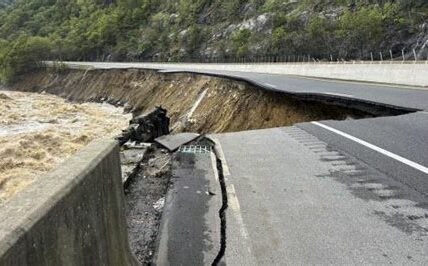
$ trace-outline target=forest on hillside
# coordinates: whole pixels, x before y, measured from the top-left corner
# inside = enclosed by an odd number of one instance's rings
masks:
[[[370,53],[389,52],[399,57],[404,49],[407,56],[412,56],[411,52],[414,48],[421,58],[426,57],[428,42],[428,1],[422,0],[232,0],[0,0],[0,79],[4,82],[12,80],[17,74],[30,70],[41,60],[48,59],[56,60],[151,61],[185,61],[206,59],[223,60],[234,58],[254,58],[267,55],[274,56],[307,55],[320,60],[328,60],[332,58],[355,59],[370,59]]]

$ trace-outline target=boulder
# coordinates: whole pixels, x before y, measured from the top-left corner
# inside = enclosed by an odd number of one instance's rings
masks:
[[[155,110],[149,113],[134,117],[130,122],[130,126],[126,129],[118,139],[121,145],[125,144],[127,141],[144,142],[151,142],[155,139],[161,136],[169,134],[170,119],[167,115],[167,110],[161,107],[156,107]]]

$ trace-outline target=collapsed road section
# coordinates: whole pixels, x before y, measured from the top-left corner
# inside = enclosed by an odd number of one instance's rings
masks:
[[[378,105],[348,108],[338,104],[335,98],[327,99],[303,98],[278,92],[263,90],[243,82],[189,74],[165,74],[144,70],[99,70],[89,71],[67,70],[60,73],[39,72],[29,75],[13,86],[18,90],[55,93],[73,101],[88,101],[107,102],[124,107],[134,115],[129,127],[118,139],[121,145],[122,179],[126,195],[126,209],[130,246],[137,259],[144,264],[217,264],[231,259],[234,250],[228,250],[226,243],[237,243],[241,239],[232,237],[229,241],[226,214],[235,211],[239,205],[233,196],[232,209],[228,210],[228,195],[235,195],[227,183],[222,155],[217,146],[198,134],[211,133],[220,133],[286,126],[308,121],[331,119],[338,120],[368,118],[380,115],[399,115],[408,111]],[[243,218],[234,218],[231,227],[242,224]],[[260,137],[254,135],[253,144],[259,144]],[[243,146],[235,149],[249,153]]]
[[[160,107],[149,113],[132,120],[129,128],[118,138],[122,146],[121,152],[123,176],[122,180],[125,188],[126,210],[130,247],[137,259],[144,264],[155,263],[159,265],[175,264],[190,265],[204,265],[217,264],[224,255],[226,246],[226,225],[225,210],[227,206],[227,198],[224,180],[221,170],[221,162],[215,155],[212,142],[196,134],[186,134],[168,135],[167,125],[169,120],[166,115],[166,111]]]
[[[160,229],[159,248],[154,262],[158,265],[211,265],[216,259],[222,247],[222,236],[221,232],[222,224],[219,214],[223,204],[222,199],[222,190],[220,186],[216,165],[216,160],[209,145],[196,142],[181,147],[174,155],[172,166],[172,185],[167,195]]]
[[[151,111],[157,106],[161,106],[168,111],[170,119],[170,128],[172,133],[187,132],[208,133],[222,133],[293,125],[301,122],[325,120],[340,120],[405,114],[410,111],[380,105],[375,103],[360,103],[355,106],[355,100],[347,102],[334,96],[316,95],[311,96],[287,94],[283,92],[265,90],[245,82],[215,77],[181,73],[160,73],[152,70],[130,69],[123,70],[67,70],[56,72],[41,71],[23,76],[21,80],[13,85],[12,89],[35,92],[46,92],[59,95],[73,101],[82,102],[86,101],[107,102],[116,105],[121,105],[135,116]]]

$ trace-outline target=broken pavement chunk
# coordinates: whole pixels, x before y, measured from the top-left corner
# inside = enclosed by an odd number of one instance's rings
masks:
[[[155,142],[161,145],[167,149],[172,152],[176,150],[181,146],[186,144],[196,139],[200,136],[200,134],[194,133],[179,133],[181,134],[169,135],[162,136],[160,137],[155,139]]]
[[[165,135],[169,134],[169,128],[170,120],[167,114],[167,110],[161,107],[156,107],[155,110],[147,114],[142,115],[135,117],[130,121],[130,125],[127,129],[123,131],[122,135],[118,137],[120,146],[129,141],[144,142],[150,142],[159,137]]]

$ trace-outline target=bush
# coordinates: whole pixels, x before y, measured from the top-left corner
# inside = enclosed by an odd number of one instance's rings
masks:
[[[356,50],[350,52],[359,52],[361,57],[366,52],[371,50],[372,51],[380,47],[380,44],[384,35],[383,18],[382,10],[378,7],[364,7],[355,12],[347,11],[340,19],[339,28],[337,33],[340,38],[342,38],[344,45],[354,48]]]
[[[235,53],[235,55],[239,57],[246,56],[249,50],[249,42],[251,35],[251,31],[247,29],[243,29],[243,30],[238,31],[233,34],[232,39],[233,46]]]
[[[51,42],[47,38],[22,36],[17,39],[2,46],[0,53],[0,81],[4,83],[12,82],[18,75],[28,72],[42,66],[42,61],[47,59],[51,48]]]

